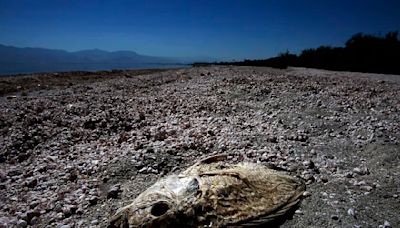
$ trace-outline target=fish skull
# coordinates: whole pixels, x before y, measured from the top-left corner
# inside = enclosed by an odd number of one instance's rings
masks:
[[[159,181],[137,197],[131,204],[120,209],[110,221],[109,228],[141,227],[154,228],[173,227],[177,225],[176,223],[182,220],[176,219],[179,215],[180,202],[187,202],[193,200],[199,191],[199,183],[197,178],[193,176],[185,176],[171,175]]]

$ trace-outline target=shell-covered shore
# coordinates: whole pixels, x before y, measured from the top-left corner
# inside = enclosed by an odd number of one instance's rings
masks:
[[[2,92],[0,99],[0,227],[105,227],[109,218],[122,206],[127,204],[159,178],[167,174],[180,172],[198,160],[213,154],[227,153],[230,161],[248,161],[273,165],[305,180],[307,184],[306,196],[298,211],[280,227],[400,227],[400,76],[329,71],[299,68],[280,70],[268,68],[212,66],[171,70],[138,76],[122,71],[120,76],[110,78],[74,83],[74,79],[60,86],[46,86],[46,80],[42,80],[40,85],[21,92]],[[7,78],[8,86],[23,86],[24,81]]]

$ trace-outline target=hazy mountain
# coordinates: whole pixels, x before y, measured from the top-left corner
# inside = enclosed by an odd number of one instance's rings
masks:
[[[188,62],[172,58],[160,57],[141,55],[132,51],[119,51],[111,52],[97,49],[77,51],[78,52],[70,52],[62,50],[58,50],[41,48],[21,48],[10,46],[0,45],[0,74],[12,74],[21,73],[44,72],[65,71],[76,70],[91,70],[114,69],[137,68],[157,67],[174,65]]]

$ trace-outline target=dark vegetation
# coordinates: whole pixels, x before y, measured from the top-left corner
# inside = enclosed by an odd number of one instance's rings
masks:
[[[343,71],[370,72],[377,73],[400,74],[400,41],[398,38],[398,31],[390,32],[383,36],[368,35],[360,33],[355,34],[346,42],[344,47],[339,47],[321,46],[317,48],[304,49],[299,55],[292,54],[288,52],[280,54],[276,57],[260,60],[246,60],[238,62],[224,62],[212,63],[219,65],[259,66],[265,66],[284,69],[291,66],[314,68]],[[205,65],[210,63],[195,63],[194,66]]]

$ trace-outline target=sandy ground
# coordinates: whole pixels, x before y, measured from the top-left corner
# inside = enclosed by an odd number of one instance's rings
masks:
[[[301,68],[278,70],[269,68],[227,67],[177,69],[145,75],[117,73],[109,79],[104,72],[105,80],[79,80],[69,76],[67,82],[38,76],[32,85],[8,77],[6,88],[16,88],[1,91],[0,104],[0,227],[104,227],[116,209],[126,204],[160,177],[169,173],[176,173],[203,157],[211,154],[228,153],[230,159],[273,164],[305,179],[311,196],[305,199],[292,218],[288,219],[281,227],[400,227],[400,97],[400,76],[327,71]]]

